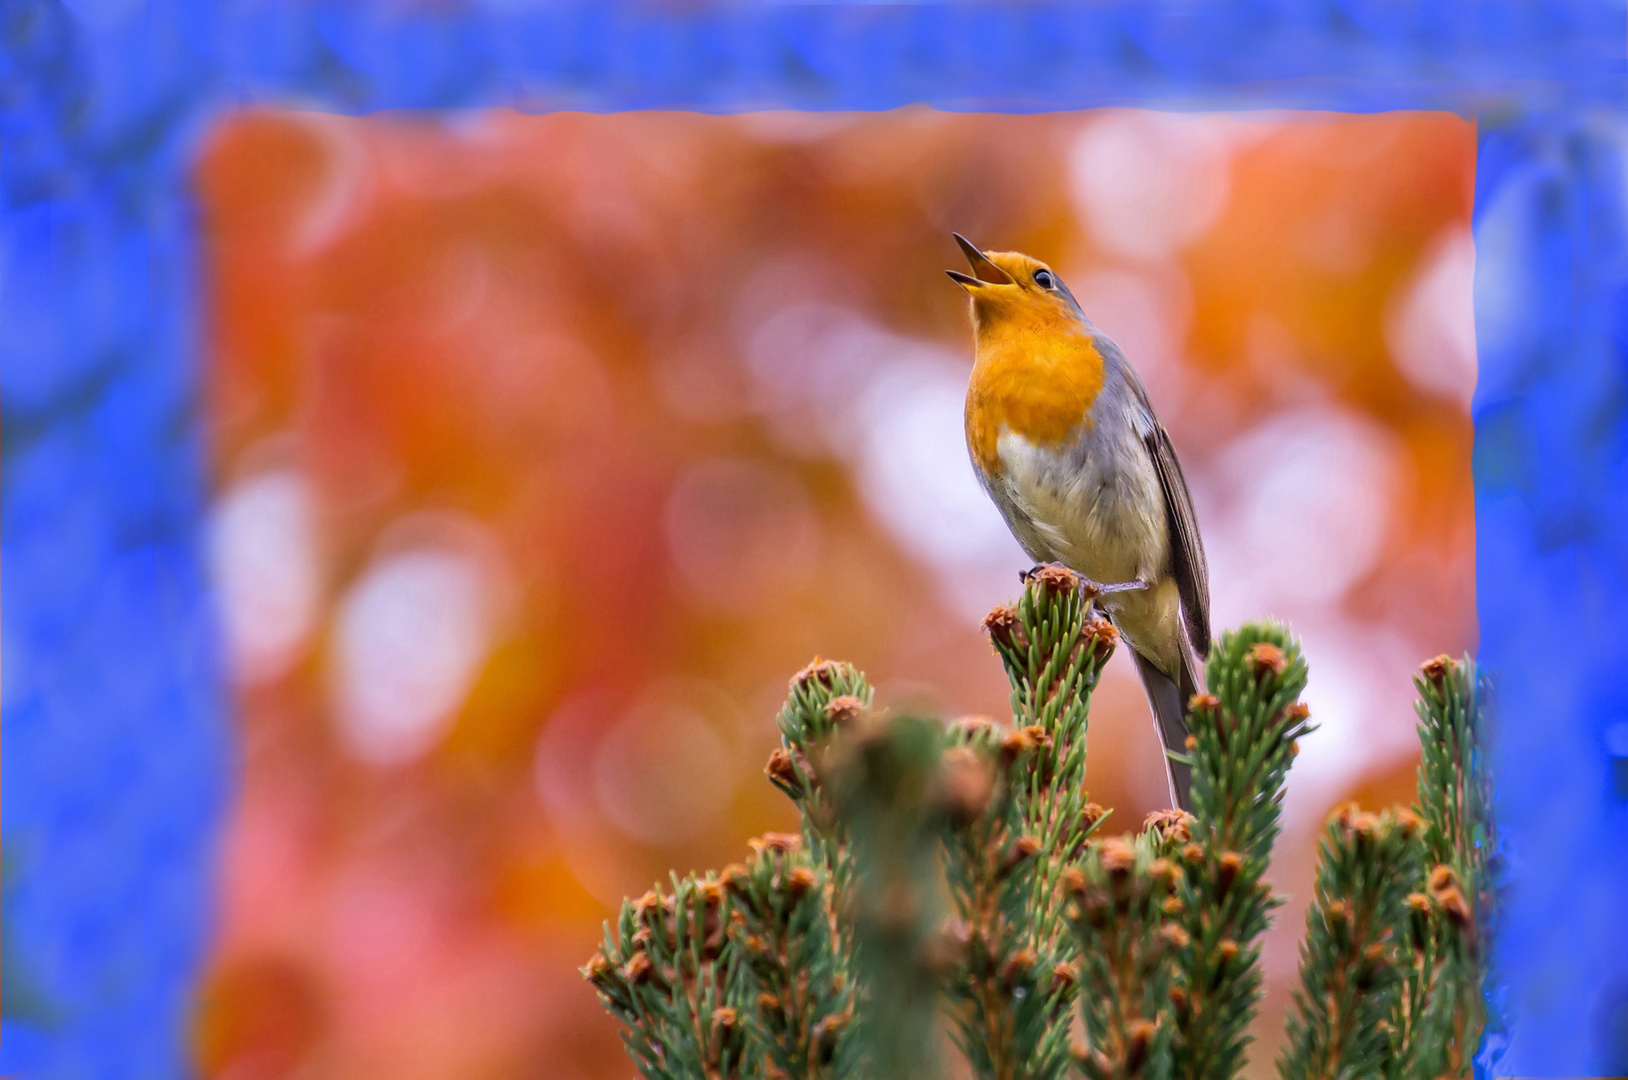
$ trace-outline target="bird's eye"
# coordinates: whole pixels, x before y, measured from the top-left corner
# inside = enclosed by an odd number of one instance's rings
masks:
[[[1033,275],[1033,279],[1036,285],[1044,289],[1050,289],[1054,287],[1054,280],[1051,273],[1045,270],[1040,270]]]

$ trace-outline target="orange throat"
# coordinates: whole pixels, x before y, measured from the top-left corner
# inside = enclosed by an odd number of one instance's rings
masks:
[[[1104,384],[1104,360],[1087,332],[1076,320],[1059,318],[1049,313],[996,311],[976,313],[976,358],[969,385],[966,407],[966,434],[973,459],[989,477],[1001,473],[998,442],[1003,433],[1013,432],[1039,448],[1059,450],[1071,444],[1091,423],[1089,412]]]

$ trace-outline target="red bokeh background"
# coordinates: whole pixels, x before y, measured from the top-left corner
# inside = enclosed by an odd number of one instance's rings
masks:
[[[1473,124],[1448,114],[1179,116],[1121,110],[1021,118],[911,111],[875,115],[341,117],[256,111],[222,118],[196,165],[207,238],[209,424],[216,496],[210,551],[237,675],[242,755],[238,802],[222,844],[218,938],[195,1025],[199,1068],[210,1077],[589,1078],[631,1075],[612,1025],[577,974],[619,899],[662,877],[733,861],[753,833],[793,826],[791,807],[760,776],[787,677],[816,654],[853,660],[891,701],[927,702],[947,715],[1005,713],[1006,685],[977,617],[1015,592],[1023,558],[974,484],[959,425],[971,344],[964,298],[941,273],[961,264],[950,231],[1048,260],[1139,367],[1183,457],[1210,552],[1217,626],[1270,614],[1291,620],[1309,653],[1315,734],[1295,766],[1273,880],[1290,898],[1267,945],[1267,996],[1252,1071],[1265,1076],[1287,999],[1319,825],[1330,806],[1352,796],[1377,807],[1412,797],[1412,667],[1475,646],[1470,419]],[[1156,740],[1129,659],[1112,663],[1091,716],[1089,791],[1129,829],[1165,798]]]

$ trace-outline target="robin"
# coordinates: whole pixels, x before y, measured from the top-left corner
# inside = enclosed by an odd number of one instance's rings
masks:
[[[984,252],[956,233],[974,274],[947,272],[970,295],[976,357],[966,399],[965,422],[969,451],[978,477],[1026,553],[1038,562],[1060,564],[1085,578],[1084,586],[1131,647],[1166,751],[1185,753],[1187,704],[1203,687],[1202,663],[1210,642],[1208,571],[1191,498],[1170,438],[1154,414],[1146,389],[1118,346],[1092,324],[1054,269],[1016,252]],[[1174,805],[1190,810],[1190,769],[1166,756],[1167,775]]]

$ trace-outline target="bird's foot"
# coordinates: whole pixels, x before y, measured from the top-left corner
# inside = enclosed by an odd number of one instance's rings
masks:
[[[1063,571],[1076,578],[1082,599],[1089,600],[1099,597],[1124,592],[1146,590],[1150,583],[1140,578],[1114,583],[1099,583],[1057,562],[1048,562],[1019,573],[1021,583],[1027,584],[1044,569],[1053,568]]]
[[[1019,571],[1019,582],[1026,585],[1043,571],[1049,569],[1054,569],[1075,577],[1081,577],[1076,572],[1059,562],[1052,562],[1040,563],[1026,570]]]

